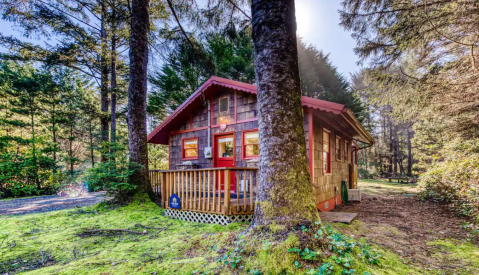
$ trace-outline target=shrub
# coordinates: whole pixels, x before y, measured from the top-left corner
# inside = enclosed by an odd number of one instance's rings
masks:
[[[107,161],[96,164],[95,167],[88,169],[83,179],[85,180],[89,191],[95,191],[102,190],[106,191],[108,195],[112,196],[119,202],[128,202],[131,193],[135,190],[136,186],[129,183],[128,179],[137,169],[141,169],[143,167],[136,163],[129,162],[129,156],[125,147],[125,146],[117,144],[107,144],[107,146],[103,146],[103,151],[107,157]]]
[[[425,173],[421,175],[419,182],[419,186],[422,198],[444,203],[448,203],[452,208],[461,214],[472,217],[479,221],[479,140],[471,140],[467,141],[457,140],[447,146],[441,151],[436,160]]]
[[[42,155],[38,155],[34,158],[29,154],[24,154],[13,152],[9,152],[5,151],[0,151],[0,198],[9,197],[25,196],[47,194],[51,194],[55,192],[55,189],[51,187],[48,181],[54,167],[54,163],[51,158]]]

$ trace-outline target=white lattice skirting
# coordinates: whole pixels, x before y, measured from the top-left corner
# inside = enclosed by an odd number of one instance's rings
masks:
[[[237,215],[229,216],[217,214],[205,213],[189,211],[181,210],[169,209],[165,209],[165,215],[173,218],[185,221],[197,222],[202,223],[211,223],[223,225],[227,225],[233,222],[242,222],[251,223],[253,219],[253,214],[247,215]]]

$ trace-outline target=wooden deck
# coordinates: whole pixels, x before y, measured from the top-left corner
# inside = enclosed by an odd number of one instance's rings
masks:
[[[150,171],[150,176],[154,192],[160,197],[162,206],[166,209],[170,209],[169,199],[174,193],[180,198],[181,204],[180,210],[207,213],[229,215],[241,215],[254,213],[256,190],[257,168],[246,168],[232,167],[230,168],[217,168],[186,170],[156,170]]]

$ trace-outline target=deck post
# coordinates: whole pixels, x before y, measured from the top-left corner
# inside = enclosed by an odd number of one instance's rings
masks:
[[[225,178],[224,183],[225,181],[225,195],[224,193],[225,199],[225,214],[228,215],[230,214],[230,175],[230,170],[231,169],[227,168],[224,173]]]
[[[164,208],[166,208],[167,200],[168,200],[168,196],[166,193],[166,185],[167,173],[160,173],[161,175],[160,198],[161,206]]]

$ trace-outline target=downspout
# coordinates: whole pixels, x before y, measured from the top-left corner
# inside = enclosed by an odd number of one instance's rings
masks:
[[[210,100],[207,100],[206,102],[207,106],[208,120],[208,132],[207,137],[208,135],[207,142],[207,147],[211,147],[211,109]]]

